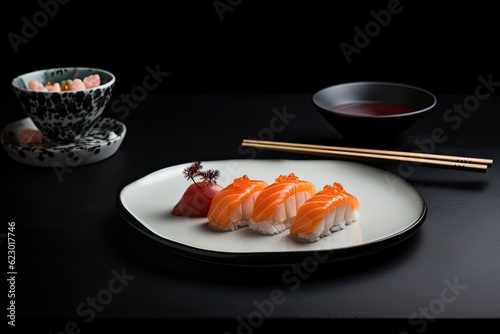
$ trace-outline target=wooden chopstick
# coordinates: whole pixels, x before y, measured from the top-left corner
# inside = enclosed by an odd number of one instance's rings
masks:
[[[457,156],[433,154],[421,153],[417,152],[395,151],[348,147],[334,146],[318,145],[297,143],[254,140],[244,139],[242,143],[248,144],[252,143],[266,145],[277,145],[289,147],[296,147],[310,149],[330,150],[339,151],[353,152],[375,154],[412,157],[423,159],[432,159],[456,162],[464,163],[481,164],[492,166],[494,160],[489,159],[470,157]]]
[[[486,172],[489,166],[492,166],[494,160],[480,158],[430,154],[413,152],[382,150],[345,147],[283,142],[243,139],[242,146],[252,147],[290,152],[320,155],[357,158],[378,159],[397,161],[406,161],[421,165],[449,168],[472,171]]]

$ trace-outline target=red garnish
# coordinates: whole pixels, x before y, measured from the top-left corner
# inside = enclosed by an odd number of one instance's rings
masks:
[[[198,161],[187,167],[183,170],[183,173],[186,178],[186,179],[191,180],[195,183],[194,177],[196,177],[201,169],[203,168],[201,163],[202,162]]]
[[[333,195],[337,195],[346,191],[344,190],[343,186],[340,183],[334,182],[333,185],[325,185],[323,188],[323,192],[329,194]]]
[[[217,178],[220,176],[220,172],[217,170],[209,169],[211,170],[197,172],[199,173],[198,174],[209,186],[213,184],[212,183],[216,182]]]
[[[250,184],[250,180],[248,176],[246,175],[241,176],[241,177],[234,179],[233,184],[236,188],[240,188],[243,189],[249,186]]]
[[[277,183],[281,183],[296,182],[299,180],[297,176],[293,173],[291,173],[287,175],[281,175],[275,179],[276,184]]]
[[[220,171],[211,169],[206,171],[202,171],[203,167],[200,161],[197,161],[183,170],[183,173],[186,179],[190,180],[199,188],[200,188],[195,179],[195,177],[201,177],[202,180],[206,182],[208,186],[216,183],[216,179],[220,176]]]

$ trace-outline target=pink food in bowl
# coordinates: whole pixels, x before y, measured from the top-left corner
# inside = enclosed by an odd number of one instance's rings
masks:
[[[28,89],[32,90],[48,92],[54,92],[69,91],[82,90],[97,87],[101,85],[100,76],[97,74],[93,74],[88,76],[83,79],[76,78],[72,80],[65,80],[60,83],[53,83],[49,82],[44,85],[44,84],[37,80],[30,80],[28,83]]]
[[[100,80],[100,76],[97,74],[93,74],[84,78],[83,81],[84,84],[87,89],[90,88],[97,87],[101,84]]]
[[[81,90],[86,89],[85,85],[81,79],[73,79],[71,85],[70,90]]]
[[[44,139],[43,135],[39,130],[27,128],[15,132],[15,136],[17,141],[19,145],[24,146],[22,145],[38,144],[42,144],[42,143]]]

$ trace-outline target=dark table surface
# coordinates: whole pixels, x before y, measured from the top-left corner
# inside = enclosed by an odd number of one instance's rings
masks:
[[[382,328],[388,332],[420,333],[445,328],[458,328],[465,323],[500,319],[500,171],[495,164],[485,174],[420,166],[409,172],[403,172],[397,163],[369,161],[362,162],[401,176],[414,186],[425,200],[428,210],[424,224],[410,238],[388,249],[353,260],[324,264],[300,277],[297,284],[284,283],[282,275],[292,267],[238,267],[202,262],[167,252],[132,229],[117,212],[117,195],[124,186],[150,173],[166,167],[193,161],[258,158],[309,159],[317,157],[274,151],[259,151],[251,157],[238,149],[243,138],[254,138],[290,141],[337,145],[346,145],[337,133],[313,109],[309,94],[297,94],[167,95],[150,95],[135,106],[119,112],[106,111],[108,116],[121,120],[127,127],[127,134],[118,152],[107,160],[74,168],[59,179],[54,169],[24,165],[10,159],[3,151],[0,155],[2,193],[2,248],[6,259],[8,222],[15,222],[16,266],[15,289],[16,329],[37,328],[37,332],[72,333],[126,329],[163,328],[176,324],[192,329],[221,333],[261,333],[279,328],[292,329],[301,321],[310,326],[348,323],[354,329]],[[470,95],[438,95],[437,107],[422,118],[399,148],[406,150],[430,150],[435,153],[484,157],[500,161],[500,100],[497,95],[481,100],[476,109],[451,121],[443,117],[452,106],[470,102]],[[24,117],[17,104],[6,104],[0,118],[2,126]],[[284,111],[293,116],[280,131],[265,131],[276,111]],[[442,129],[447,139],[433,146],[428,141],[434,129]],[[281,303],[271,303],[275,289],[283,292]]]

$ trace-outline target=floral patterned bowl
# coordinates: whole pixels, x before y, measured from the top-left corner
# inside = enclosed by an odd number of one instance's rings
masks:
[[[65,67],[39,70],[19,75],[12,80],[11,85],[25,113],[33,122],[43,135],[45,139],[55,143],[72,143],[88,135],[95,125],[109,103],[115,82],[115,76],[111,73],[102,69],[83,67]],[[78,79],[82,80],[96,73],[100,78],[100,84],[89,89],[67,90],[55,92],[30,89],[30,81],[34,80],[42,84],[58,83]]]

